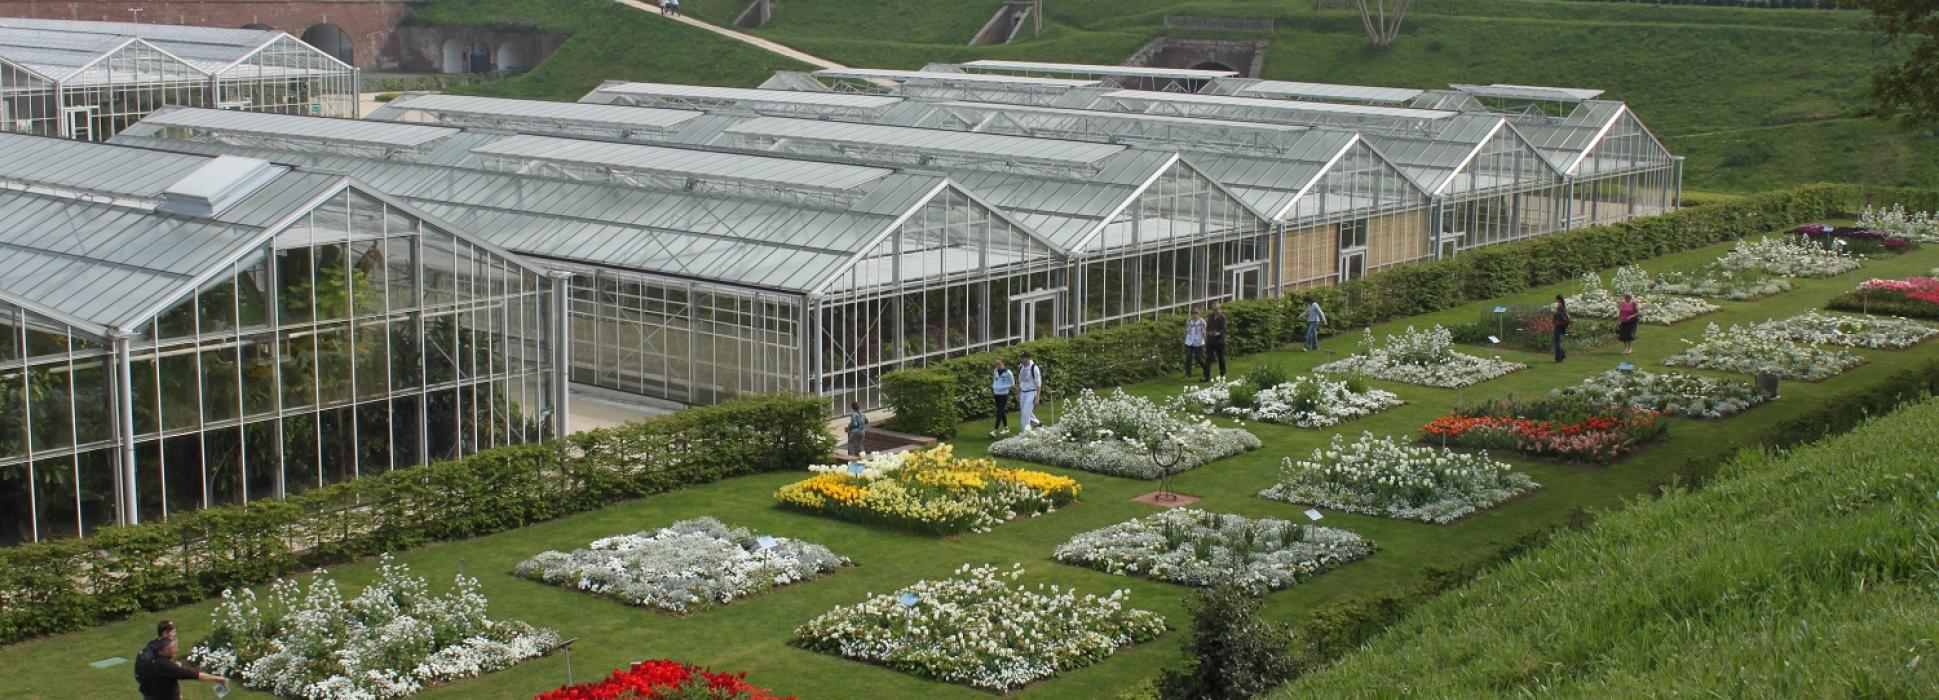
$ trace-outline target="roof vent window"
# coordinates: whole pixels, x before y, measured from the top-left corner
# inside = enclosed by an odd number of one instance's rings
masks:
[[[165,189],[156,207],[157,211],[204,218],[216,216],[287,171],[287,167],[275,165],[261,159],[223,155],[214,158],[191,172]]]

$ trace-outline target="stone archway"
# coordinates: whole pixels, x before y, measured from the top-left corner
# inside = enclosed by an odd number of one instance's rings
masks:
[[[467,47],[461,39],[451,38],[444,41],[441,46],[441,59],[440,66],[441,72],[448,74],[465,73],[467,66]]]
[[[492,69],[492,54],[490,46],[483,41],[475,41],[470,44],[467,53],[467,71],[474,73],[489,73]]]
[[[495,52],[497,71],[506,72],[522,71],[530,68],[529,53],[519,41],[509,40],[501,44]]]
[[[347,64],[355,65],[353,44],[348,33],[335,24],[323,23],[308,27],[299,38],[309,44]]]

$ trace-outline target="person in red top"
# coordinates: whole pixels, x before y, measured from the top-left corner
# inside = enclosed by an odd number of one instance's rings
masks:
[[[1622,354],[1631,354],[1636,332],[1640,319],[1640,306],[1631,294],[1625,293],[1619,305],[1617,337],[1624,347]]]

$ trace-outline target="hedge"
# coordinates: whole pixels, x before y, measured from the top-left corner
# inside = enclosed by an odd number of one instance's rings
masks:
[[[805,395],[745,398],[574,435],[569,440],[497,448],[462,458],[357,479],[284,498],[175,515],[165,522],[105,528],[87,538],[50,541],[0,549],[0,643],[80,629],[136,613],[199,601],[232,587],[261,584],[306,569],[363,556],[505,531],[639,497],[744,474],[801,468],[828,453],[833,441],[825,432],[825,399]]]
[[[1302,290],[1280,298],[1234,301],[1225,305],[1230,321],[1229,354],[1240,357],[1297,341],[1304,333],[1304,322],[1297,319],[1310,295],[1326,309],[1332,330],[1355,329],[1394,319],[1438,311],[1471,302],[1515,294],[1531,288],[1571,280],[1583,272],[1614,267],[1642,259],[1786,229],[1876,201],[1939,202],[1939,191],[1816,185],[1723,200],[1654,217],[1591,227],[1467,251],[1455,258],[1396,266],[1338,286]],[[955,406],[964,420],[990,415],[985,379],[996,357],[1011,357],[1027,349],[1043,367],[1051,391],[1107,387],[1153,378],[1182,368],[1182,316],[1170,315],[1069,337],[1047,338],[1008,348],[949,359],[926,368],[956,377]]]
[[[945,439],[953,438],[961,421],[952,398],[957,395],[956,387],[957,381],[953,375],[924,369],[905,369],[886,373],[882,379],[883,394],[894,417],[884,426],[897,431]]]

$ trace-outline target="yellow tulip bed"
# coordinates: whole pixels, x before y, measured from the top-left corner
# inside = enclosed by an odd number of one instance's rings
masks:
[[[987,458],[955,459],[952,445],[943,444],[927,450],[872,455],[860,463],[809,467],[816,476],[779,488],[775,497],[785,506],[844,520],[931,534],[951,534],[969,531],[986,531],[1018,516],[1044,514],[1075,500],[1081,488],[1075,480],[1038,471],[1004,467]]]

